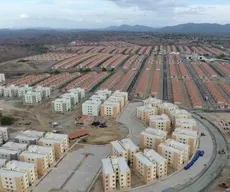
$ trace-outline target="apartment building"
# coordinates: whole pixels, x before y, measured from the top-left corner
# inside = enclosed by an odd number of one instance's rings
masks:
[[[0,82],[4,82],[6,79],[5,78],[5,74],[1,73],[0,74]]]
[[[71,99],[63,98],[57,98],[59,99],[54,99],[56,100],[52,101],[51,106],[52,104],[52,111],[54,112],[61,113],[65,113],[69,111],[70,111],[71,107]]]
[[[27,190],[29,186],[29,181],[27,172],[23,171],[12,170],[6,169],[0,169],[0,191],[6,192],[7,191],[23,192],[27,192]]]
[[[53,151],[54,149],[55,159],[60,159],[62,156],[64,152],[64,149],[62,141],[60,140],[48,138],[41,138],[38,142],[39,145],[44,146],[48,146],[52,147]]]
[[[168,161],[168,165],[173,168],[177,170],[183,167],[183,166],[187,161],[188,163],[189,153],[189,145],[180,143],[180,142],[171,139],[167,139],[158,146],[158,150],[157,151],[161,156],[165,157]]]
[[[79,98],[79,100],[86,98],[85,97],[85,90],[81,88],[75,88],[71,89],[67,92],[71,93],[75,93],[78,94]]]
[[[19,151],[20,154],[21,152],[26,150],[28,145],[23,143],[19,143],[8,141],[10,142],[5,143],[2,147],[2,148],[10,150],[14,150]]]
[[[125,98],[124,97],[120,95],[117,96],[113,95],[112,95],[108,98],[107,102],[112,102],[119,103],[121,111],[124,107],[125,105]]]
[[[8,127],[0,127],[0,135],[2,136],[2,140],[5,142],[9,140],[9,132]]]
[[[167,159],[162,156],[155,151],[156,150],[150,149],[145,149],[144,151],[144,155],[154,162],[156,163],[156,174],[157,178],[163,178],[167,176],[168,168],[168,163]]]
[[[0,85],[0,96],[1,98],[4,94],[4,89],[5,87]]]
[[[5,159],[7,159],[7,161],[12,160],[17,160],[18,158],[18,154],[19,156],[20,151],[16,150],[8,149],[1,147],[0,148],[0,158]]]
[[[33,89],[35,90],[33,91],[37,92],[41,92],[42,98],[46,98],[51,96],[51,88],[49,87],[45,87],[39,86]]]
[[[1,159],[0,157],[0,168],[4,167],[7,161],[7,159]]]
[[[85,101],[82,105],[82,113],[83,115],[94,116],[99,116],[101,102],[99,101],[92,100],[89,100]]]
[[[45,138],[51,139],[55,139],[60,141],[62,144],[64,151],[68,150],[69,146],[69,142],[68,135],[66,134],[58,134],[50,132],[49,132],[45,134]]]
[[[128,101],[128,92],[122,92],[118,90],[116,90],[112,95],[112,96],[119,97],[120,97],[120,96],[124,98],[124,103],[126,104]]]
[[[114,118],[118,117],[118,116],[120,113],[120,103],[117,101],[113,101],[115,102],[108,100],[100,106],[100,114],[102,117],[106,117],[106,116],[110,117],[114,117]]]
[[[44,132],[42,132],[31,130],[27,130],[23,132],[14,138],[14,141],[17,143],[22,143],[30,145],[36,145],[36,144],[40,138],[42,138],[44,136]]]
[[[11,98],[16,97],[16,92],[18,87],[14,85],[9,85],[11,86],[4,87],[3,90],[3,95],[4,97],[8,97]]]
[[[158,129],[165,131],[170,132],[171,128],[171,123],[170,119],[167,115],[163,114],[161,115],[152,115],[150,116],[149,125],[150,127]]]
[[[157,115],[158,113],[158,109],[156,107],[152,107],[152,105],[150,104],[146,104],[146,105],[138,107],[137,108],[136,115],[137,119],[141,120],[142,121],[147,124],[149,124],[149,120],[151,115]]]
[[[178,110],[178,106],[174,104],[165,102],[166,103],[161,103],[163,104],[159,105],[159,114],[166,114],[171,120],[171,115],[177,108]]]
[[[172,111],[170,116],[172,124],[175,126],[175,122],[178,117],[179,119],[182,118],[191,118],[192,117],[191,112],[190,114],[187,110],[181,109],[176,109],[173,113]]]
[[[52,167],[55,163],[56,162],[55,159],[55,152],[53,148],[49,146],[42,146],[36,145],[32,145],[28,147],[28,150],[29,152],[41,154],[48,155],[48,161],[49,167]]]
[[[128,161],[128,153],[125,148],[124,148],[120,142],[121,141],[113,141],[111,142],[112,148],[112,155],[115,156],[119,157],[123,157],[127,160],[125,161]]]
[[[73,93],[69,92],[71,93],[66,93],[61,96],[63,98],[69,99],[69,97],[71,101],[71,105],[72,107],[76,105],[79,101],[79,94],[77,93]]]
[[[14,160],[9,162],[8,162],[5,167],[7,169],[11,170],[15,170],[19,171],[26,172],[28,176],[30,186],[31,185],[33,185],[38,178],[37,169],[36,164],[35,163],[31,163],[19,161]]]
[[[151,128],[149,127],[140,133],[140,148],[144,149],[145,148],[153,149],[157,150],[158,145],[165,140],[166,140],[167,136],[167,131],[164,131],[159,129]]]
[[[28,162],[31,163],[29,162],[35,163],[37,170],[38,175],[41,176],[45,174],[49,166],[48,163],[48,155],[40,154],[27,151],[22,152],[19,156],[19,160],[24,162]]]
[[[42,100],[42,93],[40,92],[34,91],[34,90],[32,91],[27,91],[23,97],[23,104],[30,105],[35,105],[41,102]]]
[[[133,166],[134,170],[146,184],[150,183],[156,180],[156,163],[153,161],[152,161],[146,156],[141,152],[139,152],[134,155],[134,161]]]
[[[16,91],[16,96],[19,97],[23,97],[26,93],[28,91],[32,91],[33,89],[34,88],[27,86],[29,85],[23,85],[25,86],[17,87],[18,88],[14,91]]]
[[[102,94],[98,95],[95,94],[91,96],[90,99],[90,100],[95,101],[102,103],[104,103],[107,99],[107,95],[106,94]]]
[[[105,95],[107,99],[108,98],[111,96],[112,93],[113,92],[107,89],[103,89],[105,90],[99,90],[94,94],[99,95]]]
[[[191,129],[176,128],[173,133],[172,135],[172,139],[173,139],[179,142],[184,144],[188,144],[189,146],[190,156],[196,149],[198,134],[198,132],[197,131],[189,130]]]
[[[117,188],[121,189],[119,190],[123,190],[130,189],[131,187],[131,171],[127,164],[126,159],[123,157],[116,157],[112,156],[111,158],[103,159],[102,158],[102,162],[103,172],[102,170],[103,177],[103,181],[104,191],[107,192],[116,191],[116,185],[118,182]]]
[[[161,111],[159,110],[161,105],[162,105],[163,101],[159,99],[150,97],[148,99],[144,100],[143,99],[143,103],[142,101],[143,105],[149,105],[149,103],[152,107],[156,107],[158,109],[158,113]]]
[[[191,118],[179,118],[175,119],[175,127],[186,129],[189,129],[194,131],[198,131],[199,128],[195,119]]]

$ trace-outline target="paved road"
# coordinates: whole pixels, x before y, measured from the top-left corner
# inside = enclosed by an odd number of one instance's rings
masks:
[[[213,151],[217,152],[217,149],[222,149],[222,148],[226,149],[226,145],[221,135],[216,128],[209,124],[209,123],[205,121],[204,125],[201,121],[197,121],[200,127],[199,133],[203,132],[206,136],[200,138],[199,149],[205,150],[205,155],[198,160],[190,169],[186,171],[182,169],[181,171],[175,173],[164,180],[160,180],[153,184],[147,186],[143,186],[133,189],[126,191],[141,192],[159,192],[168,188],[175,189],[171,191],[196,192],[201,191],[206,186],[214,179],[216,175],[215,172],[221,170],[221,168],[224,164],[226,156],[219,156],[218,154],[213,164],[209,168],[207,165],[212,161],[213,155]],[[125,125],[130,129],[130,138],[137,144],[139,144],[139,138],[138,134],[144,129],[145,129],[144,125],[135,119],[136,107],[142,104],[140,103],[130,103],[119,118],[118,120]],[[208,128],[213,133],[213,135],[206,129]],[[204,168],[209,169],[204,173]],[[213,136],[215,140],[213,142]]]

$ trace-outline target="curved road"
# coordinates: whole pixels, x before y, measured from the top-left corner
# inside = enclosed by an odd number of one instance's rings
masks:
[[[165,189],[168,189],[168,191],[172,191],[195,192],[201,191],[214,179],[224,166],[227,160],[227,155],[218,155],[218,150],[223,149],[227,150],[226,143],[220,132],[214,127],[211,123],[204,119],[200,119],[200,117],[194,114],[195,119],[196,117],[200,128],[199,133],[203,132],[207,136],[200,137],[199,148],[205,151],[205,155],[198,160],[189,170],[183,170],[176,172],[172,175],[163,180],[159,180],[155,183],[148,185],[142,186],[128,190],[128,191],[139,192],[159,192]],[[146,128],[143,124],[136,120],[135,116],[136,114],[136,107],[141,105],[141,103],[129,103],[122,113],[118,119],[118,122],[120,122],[127,126],[130,130],[130,134],[129,137],[137,144],[139,144],[139,136],[140,132]]]

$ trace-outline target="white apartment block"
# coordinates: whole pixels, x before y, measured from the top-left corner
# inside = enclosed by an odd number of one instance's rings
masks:
[[[21,152],[26,150],[28,145],[26,144],[21,143],[17,143],[9,141],[9,142],[6,143],[1,147],[5,149],[19,151],[20,154]]]
[[[144,100],[143,101],[143,105],[149,105],[150,104],[152,106],[157,108],[158,109],[159,109],[159,105],[160,107],[163,102],[162,100],[155,98],[149,97],[148,99]]]
[[[30,145],[36,145],[37,141],[44,136],[44,132],[42,132],[31,130],[27,130],[23,132],[19,135],[14,138],[14,141],[18,143],[24,143]]]
[[[175,122],[177,118],[191,118],[192,117],[191,112],[190,114],[187,110],[181,109],[176,109],[175,111],[171,112],[170,116],[172,124],[175,125]]]
[[[107,89],[103,89],[105,90],[99,90],[94,94],[99,95],[106,95],[107,99],[110,95],[111,96],[112,93],[113,92]]]
[[[71,89],[67,92],[74,93],[75,93],[79,95],[79,100],[86,98],[85,97],[85,90],[81,88],[73,88],[75,89]]]
[[[94,116],[99,116],[101,102],[99,101],[92,100],[89,100],[85,101],[82,105],[82,113],[83,115]]]
[[[1,86],[0,84],[0,96],[1,98],[4,94],[4,86]]]
[[[20,152],[21,151],[9,149],[2,147],[0,147],[0,158],[5,159],[7,159],[7,161],[12,160],[17,160],[18,158],[18,156]]]
[[[51,139],[55,139],[61,141],[64,151],[67,151],[69,147],[69,142],[68,135],[66,134],[58,134],[50,132],[49,132],[45,134],[45,138]]]
[[[0,74],[0,83],[5,81],[6,79],[5,78],[5,74],[1,73]]]
[[[49,164],[48,155],[35,153],[27,151],[22,152],[19,156],[19,160],[25,162],[29,162],[29,163],[31,162],[36,164],[37,171],[38,175],[42,176],[43,175],[45,174],[49,166]]]
[[[71,99],[61,98],[59,98],[53,101],[52,102],[52,111],[55,112],[61,113],[65,113],[69,111],[70,111],[71,107]]]
[[[167,115],[163,114],[161,115],[151,115],[149,121],[149,127],[155,128],[165,131],[169,132],[171,128],[171,123],[170,119]]]
[[[173,133],[172,135],[172,139],[176,140],[177,141],[184,144],[188,144],[190,148],[189,149],[191,155],[194,151],[195,151],[197,143],[198,133],[197,131],[189,130],[191,129],[176,128]]]
[[[34,105],[35,105],[41,102],[42,100],[42,94],[41,92],[37,92],[33,90],[34,91],[27,91],[23,97],[23,104]]]
[[[191,118],[178,118],[176,119],[175,120],[175,127],[183,128],[184,129],[188,129],[196,131],[198,131],[199,128],[195,119]]]
[[[29,85],[24,85],[26,86],[18,87],[17,86],[16,92],[16,96],[19,97],[23,97],[26,93],[28,91],[32,91],[33,89],[34,88],[27,86]]]
[[[152,182],[156,180],[156,166],[157,166],[155,162],[151,160],[141,152],[139,152],[134,155],[134,160],[133,167],[134,169],[145,183],[147,184]]]
[[[184,164],[188,162],[189,158],[189,145],[180,143],[180,142],[171,139],[167,139],[169,140],[166,140],[159,145],[158,148],[157,152],[168,160],[168,165],[173,168],[177,170],[181,168]]]
[[[37,179],[38,179],[37,168],[35,163],[33,163],[23,162],[14,160],[9,162],[8,162],[5,167],[7,169],[11,170],[15,170],[19,171],[26,172],[28,176],[30,186],[31,184],[32,186]]]
[[[11,86],[4,87],[3,90],[3,96],[6,97],[12,98],[17,96],[17,88],[19,88],[14,85],[9,85]]]
[[[43,146],[35,145],[31,145],[28,147],[28,151],[31,152],[41,154],[48,155],[48,158],[49,162],[48,162],[50,167],[54,165],[55,161],[55,152],[53,148],[49,146]]]
[[[156,174],[158,178],[163,178],[167,176],[168,168],[168,163],[167,159],[162,156],[155,151],[156,150],[150,149],[145,149],[144,151],[144,155],[156,163]]]
[[[92,95],[90,98],[90,100],[95,101],[102,103],[104,103],[106,101],[107,97],[107,95],[99,94],[101,95]]]
[[[104,191],[107,192],[116,191],[116,187],[120,189],[121,190],[130,189],[131,187],[131,171],[127,164],[126,159],[123,157],[114,157],[113,155],[113,157],[105,159],[102,159],[102,164],[103,172],[102,170],[103,177],[103,181]],[[118,186],[115,185],[118,183]]]
[[[3,141],[5,142],[9,140],[9,132],[8,127],[0,127],[0,133],[2,136]]]
[[[23,171],[19,171],[6,169],[0,169],[0,181],[1,179],[0,191],[13,191],[22,192],[26,192],[29,186],[29,180],[27,172]]]
[[[144,149],[145,148],[153,149],[157,150],[158,145],[165,140],[166,140],[167,136],[167,131],[165,131],[158,129],[152,128],[148,128],[146,129],[140,133],[140,148]]]
[[[71,101],[71,107],[75,106],[79,101],[79,97],[78,93],[73,93],[69,92],[71,93],[66,93],[62,95],[61,94],[61,98],[68,99]]]
[[[51,96],[51,88],[49,87],[45,87],[39,86],[33,89],[35,90],[33,91],[37,92],[41,92],[42,96],[42,98],[46,98]]]
[[[146,105],[138,107],[137,108],[136,115],[137,119],[141,120],[142,121],[147,124],[149,124],[149,120],[151,115],[156,115],[158,114],[158,110],[157,108],[152,106],[151,104],[146,104]]]

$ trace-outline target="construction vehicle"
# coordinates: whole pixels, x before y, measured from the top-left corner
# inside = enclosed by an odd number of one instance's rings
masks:
[[[205,132],[204,134],[202,131],[201,136],[205,136]]]
[[[230,184],[227,184],[223,182],[223,183],[218,184],[219,187],[226,189],[230,188]]]
[[[225,154],[225,153],[224,149],[220,150],[219,149],[218,154]]]

